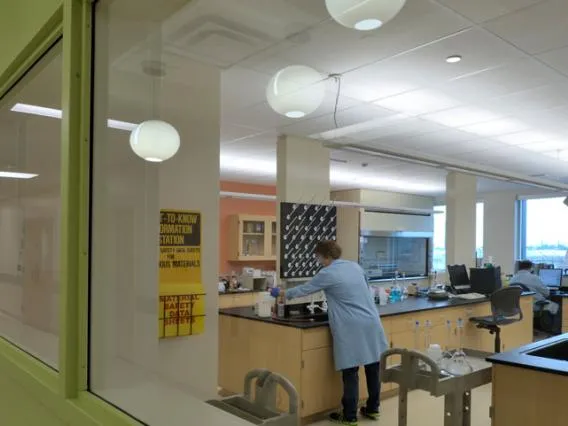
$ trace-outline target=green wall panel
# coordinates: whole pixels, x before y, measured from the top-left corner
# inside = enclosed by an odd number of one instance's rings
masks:
[[[28,45],[44,26],[57,12],[62,3],[62,0],[0,0],[0,38],[3,42],[0,45],[0,75],[4,73],[8,68],[25,49]]]
[[[3,395],[0,399],[0,423],[4,425],[16,426],[35,425],[40,421],[42,426],[59,426],[68,424],[58,417],[55,413],[44,406],[41,401],[35,398],[16,381],[14,381],[4,375],[0,374],[0,395]]]

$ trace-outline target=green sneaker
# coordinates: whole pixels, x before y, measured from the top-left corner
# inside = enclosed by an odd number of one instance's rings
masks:
[[[340,413],[332,413],[329,417],[329,418],[332,423],[349,426],[357,426],[358,424],[357,419],[351,421],[347,419]]]
[[[380,414],[379,412],[369,412],[366,407],[361,407],[360,412],[362,416],[368,419],[373,420],[379,420]]]

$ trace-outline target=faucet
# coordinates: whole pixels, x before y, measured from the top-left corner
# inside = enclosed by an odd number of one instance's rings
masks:
[[[311,300],[310,304],[307,307],[307,308],[311,315],[314,315],[316,307],[313,296],[312,295]]]

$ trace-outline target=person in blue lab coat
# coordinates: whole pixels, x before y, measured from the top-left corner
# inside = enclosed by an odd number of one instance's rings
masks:
[[[359,264],[341,259],[341,247],[334,241],[320,241],[316,247],[315,254],[323,267],[312,280],[305,284],[285,291],[285,299],[292,299],[312,294],[324,290],[328,305],[329,324],[333,338],[333,351],[336,370],[342,372],[344,391],[342,400],[343,412],[330,414],[330,419],[335,423],[353,426],[357,424],[357,410],[359,398],[358,370],[360,366],[364,366],[369,396],[367,403],[361,410],[362,416],[376,421],[379,416],[380,391],[379,364],[381,354],[389,348],[376,305],[371,295],[365,273]],[[284,290],[275,289],[273,296],[281,295]]]

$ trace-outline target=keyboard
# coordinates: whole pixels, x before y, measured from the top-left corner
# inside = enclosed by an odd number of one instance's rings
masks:
[[[461,294],[454,296],[456,298],[468,300],[474,300],[479,299],[486,298],[486,296],[482,294],[476,293],[464,293],[466,294]]]

